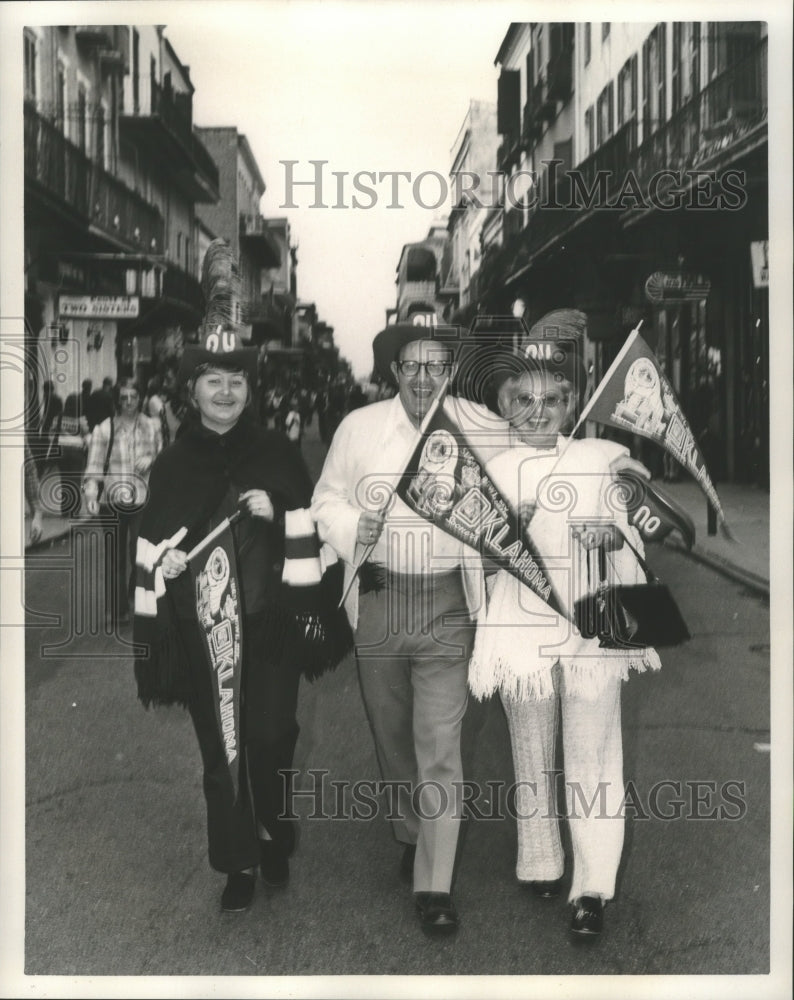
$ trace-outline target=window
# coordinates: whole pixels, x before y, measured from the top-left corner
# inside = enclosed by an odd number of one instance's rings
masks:
[[[77,139],[77,143],[81,151],[85,154],[87,147],[87,108],[86,91],[84,85],[79,85],[78,90],[77,113],[77,126],[78,132]]]
[[[177,235],[176,253],[177,261],[181,261],[182,251],[182,234],[180,231]]]
[[[184,246],[184,252],[185,261],[184,259],[185,270],[189,272],[190,270],[190,239],[187,237],[185,237]]]
[[[636,117],[637,109],[637,56],[633,55],[624,65],[618,76],[618,92],[617,123],[619,127]]]
[[[584,64],[588,65],[591,58],[591,23],[586,21],[584,28]]]
[[[653,30],[643,46],[643,141],[659,129],[664,122],[666,115],[665,66],[666,36],[666,25],[662,22]]]
[[[140,89],[139,85],[140,69],[139,42],[139,34],[137,30],[133,28],[132,37],[132,83],[133,105],[133,113],[136,114],[140,111]]]
[[[614,132],[614,85],[611,81],[602,91],[597,100],[596,133],[596,145],[601,146]]]
[[[105,111],[104,106],[100,104],[97,109],[96,128],[96,160],[102,166],[106,166],[106,152],[105,129],[106,125],[105,118]]]
[[[673,22],[672,54],[672,109],[674,113],[695,96],[700,90],[700,24],[696,22]]]
[[[24,31],[24,95],[25,99],[35,102],[37,95],[37,85],[36,81],[37,71],[37,38],[32,32]]]
[[[585,112],[585,131],[586,153],[587,157],[595,151],[594,132],[594,112],[592,104]]]
[[[602,29],[601,36],[602,44],[609,37],[610,33],[610,22],[602,22]]]
[[[55,121],[58,128],[66,134],[65,120],[66,98],[66,72],[64,64],[59,60],[57,64],[55,88]]]

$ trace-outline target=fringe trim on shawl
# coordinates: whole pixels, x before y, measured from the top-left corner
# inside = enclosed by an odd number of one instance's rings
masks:
[[[602,650],[602,655],[569,657],[553,660],[549,658],[539,660],[531,671],[524,663],[517,669],[513,661],[500,657],[486,663],[474,656],[469,664],[469,689],[480,702],[498,692],[516,702],[547,700],[555,696],[554,669],[558,663],[562,669],[562,685],[565,695],[592,700],[598,697],[613,679],[628,680],[632,670],[638,673],[661,670],[661,663],[656,650],[648,648],[634,651],[621,651]]]

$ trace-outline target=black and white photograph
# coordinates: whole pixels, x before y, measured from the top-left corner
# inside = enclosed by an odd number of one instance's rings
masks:
[[[792,9],[777,0],[513,3],[466,0],[232,0],[6,4],[0,8],[0,910],[0,997],[727,997],[784,1000],[792,992],[792,554],[794,550],[792,368]]]

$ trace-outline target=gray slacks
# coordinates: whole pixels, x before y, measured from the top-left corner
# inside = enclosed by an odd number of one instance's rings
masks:
[[[361,594],[356,639],[356,654],[362,694],[374,740],[381,776],[393,793],[386,799],[391,807],[388,814],[397,841],[417,846],[414,870],[414,891],[450,892],[462,810],[461,726],[467,703],[467,669],[475,631],[467,610],[460,571],[447,573],[424,576],[387,574],[383,590]]]

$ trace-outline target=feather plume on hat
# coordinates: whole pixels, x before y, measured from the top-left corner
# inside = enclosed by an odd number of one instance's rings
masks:
[[[186,345],[179,368],[179,379],[185,381],[191,378],[199,365],[211,364],[245,371],[252,387],[257,382],[259,353],[257,347],[244,347],[241,338],[242,327],[234,318],[235,306],[239,302],[240,282],[236,260],[230,246],[225,240],[215,239],[208,246],[202,265],[201,286],[205,302],[204,317],[198,329],[200,343]]]

